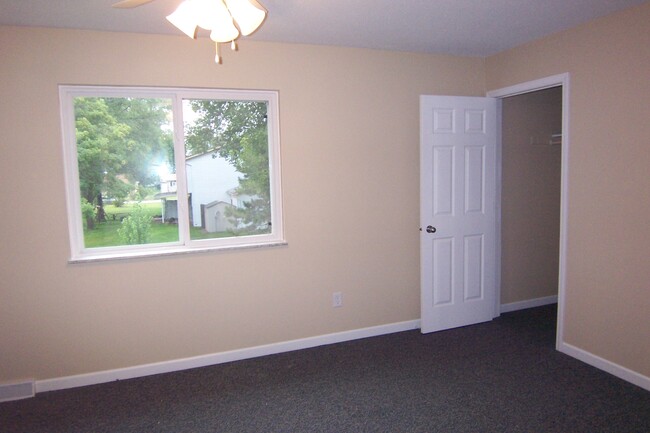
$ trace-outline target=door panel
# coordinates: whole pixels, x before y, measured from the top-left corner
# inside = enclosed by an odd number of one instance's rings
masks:
[[[433,186],[436,193],[433,198],[434,200],[433,214],[437,216],[447,215],[451,215],[453,210],[453,186],[454,178],[453,173],[454,149],[451,147],[438,147],[433,149],[433,157],[432,166],[434,167],[433,174]]]
[[[484,212],[483,206],[485,193],[484,189],[485,183],[484,175],[485,153],[484,148],[476,146],[467,146],[465,150],[465,213],[475,212],[480,213]]]
[[[495,314],[496,240],[496,98],[484,98],[436,96],[421,96],[421,270],[422,332],[429,332],[491,320]],[[425,230],[429,226],[436,229]]]
[[[437,271],[434,276],[434,284],[436,289],[433,293],[433,305],[440,305],[451,304],[453,301],[453,275],[454,277],[453,266],[454,262],[453,257],[453,239],[449,238],[441,238],[433,240],[433,266]]]
[[[484,295],[483,272],[484,274],[483,235],[475,235],[473,236],[466,236],[464,239],[464,301],[479,299],[483,299]]]

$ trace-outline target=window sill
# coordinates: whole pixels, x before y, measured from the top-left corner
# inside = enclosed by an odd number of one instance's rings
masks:
[[[154,250],[121,252],[99,253],[88,254],[83,256],[70,258],[67,264],[76,264],[96,262],[119,261],[127,261],[137,259],[150,258],[154,258],[213,252],[224,252],[245,249],[254,249],[287,246],[288,241],[280,240],[282,241],[271,241],[267,243],[256,243],[222,246],[200,247],[191,248],[185,247],[171,247]]]

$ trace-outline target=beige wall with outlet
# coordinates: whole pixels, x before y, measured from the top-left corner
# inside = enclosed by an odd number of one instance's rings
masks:
[[[491,57],[486,60],[487,89],[496,89],[564,72],[570,72],[570,114],[569,148],[566,295],[564,318],[565,341],[571,345],[648,377],[650,373],[650,220],[650,102],[650,1],[642,5]]]
[[[502,194],[501,207],[502,218],[501,231],[501,304],[509,304],[522,301],[558,295],[561,170],[561,146],[550,144],[553,135],[562,132],[562,89],[557,87],[502,99]]]
[[[312,46],[241,42],[239,52],[223,51],[223,65],[215,65],[210,40],[193,41],[183,36],[159,36],[45,29],[0,27],[0,92],[2,99],[0,106],[0,227],[3,246],[0,250],[0,383],[29,378],[48,379],[202,355],[349,330],[419,319],[419,94],[484,95],[484,63],[482,59]],[[57,85],[61,84],[177,86],[279,90],[285,227],[288,246],[283,247],[70,265]],[[332,309],[332,292],[342,292],[344,306]]]
[[[482,95],[487,91],[563,72],[571,72],[571,113],[566,306],[564,320],[567,343],[650,377],[650,314],[649,185],[650,89],[646,74],[650,69],[650,2],[639,7],[486,59],[467,58],[358,49],[242,42],[238,53],[224,50],[223,66],[214,66],[212,43],[179,37],[28,28],[0,27],[0,153],[0,236],[0,384],[27,378],[42,380],[196,356],[419,318],[419,252],[418,95],[423,94]],[[279,91],[286,247],[71,265],[67,263],[69,252],[57,88],[58,84],[137,85],[271,89]],[[343,307],[332,308],[332,292],[343,293]]]

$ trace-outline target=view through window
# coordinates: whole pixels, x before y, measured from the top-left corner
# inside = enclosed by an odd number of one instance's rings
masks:
[[[235,92],[209,90],[120,88],[61,86],[61,96],[72,255],[72,259],[130,256],[200,249],[276,243],[282,241],[280,209],[277,93],[258,91]]]

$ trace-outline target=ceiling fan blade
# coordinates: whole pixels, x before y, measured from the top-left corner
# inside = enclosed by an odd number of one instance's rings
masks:
[[[151,2],[154,0],[122,0],[112,5],[113,8],[134,8]]]

